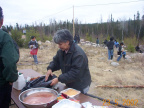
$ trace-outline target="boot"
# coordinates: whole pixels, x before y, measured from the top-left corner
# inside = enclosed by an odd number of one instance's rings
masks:
[[[123,58],[126,59],[125,55],[123,55]]]
[[[111,55],[111,61],[113,59],[113,55]]]

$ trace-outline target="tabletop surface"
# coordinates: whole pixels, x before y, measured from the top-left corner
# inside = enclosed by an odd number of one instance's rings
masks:
[[[81,93],[80,94],[74,97],[76,99],[80,101],[80,103],[86,102],[90,102],[94,105],[100,106],[104,106],[103,105],[104,102],[94,98],[88,96]],[[16,104],[19,108],[25,108],[25,107],[19,100],[19,95],[21,91],[19,90],[15,90],[17,89],[12,88],[12,92],[11,97]],[[23,74],[26,79],[28,75],[30,77],[34,77],[43,76],[41,74],[31,69],[26,69],[22,70],[19,70],[20,73],[24,73]],[[61,83],[58,83],[58,89],[56,90],[58,93],[63,90],[66,89],[66,86]],[[109,108],[114,108],[111,106],[109,106]]]

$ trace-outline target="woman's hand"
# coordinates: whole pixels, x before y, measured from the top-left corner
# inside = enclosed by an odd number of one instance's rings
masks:
[[[54,78],[52,81],[52,83],[50,85],[52,86],[57,84],[58,82],[58,78]]]
[[[52,70],[50,69],[49,69],[45,77],[45,81],[47,81],[49,76],[51,76],[49,75],[53,76]]]

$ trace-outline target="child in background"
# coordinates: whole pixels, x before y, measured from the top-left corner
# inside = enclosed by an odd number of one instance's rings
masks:
[[[28,45],[30,49],[31,49],[30,54],[33,55],[34,60],[35,64],[38,64],[37,56],[38,48],[38,44],[36,40],[36,37],[35,36],[31,36],[31,40]]]
[[[121,61],[120,60],[123,55],[124,60],[125,58],[126,60],[125,55],[126,57],[126,51],[125,53],[123,46],[125,45],[123,44],[125,43],[121,42],[119,47],[118,50],[118,55],[120,55],[117,59],[117,61]]]

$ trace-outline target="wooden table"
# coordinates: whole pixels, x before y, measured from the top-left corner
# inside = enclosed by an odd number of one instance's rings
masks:
[[[91,102],[93,105],[102,106],[104,102],[97,99],[92,98],[81,93],[79,95],[74,98],[80,101],[80,103],[87,102]],[[14,101],[17,106],[17,107],[21,108],[25,108],[25,107],[19,100],[19,98],[20,90],[17,90],[13,88],[12,91],[11,97],[13,101]],[[31,69],[25,69],[23,70],[19,70],[20,73],[24,73],[23,74],[26,79],[27,76],[34,77],[43,76],[41,74]],[[59,83],[58,88],[56,91],[58,91],[58,93],[63,90],[66,89],[66,86],[62,85],[64,84]],[[109,106],[109,108],[114,108],[111,106]]]

